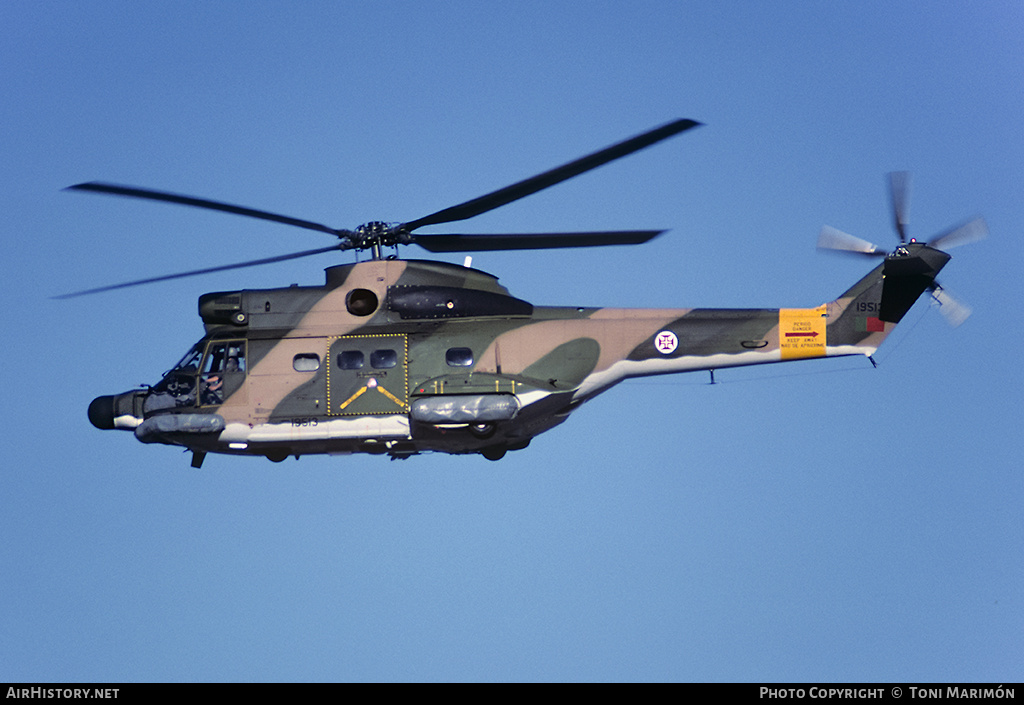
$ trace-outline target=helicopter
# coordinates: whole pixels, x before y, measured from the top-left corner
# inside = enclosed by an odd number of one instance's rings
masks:
[[[167,192],[100,182],[81,183],[65,189],[165,202],[271,221],[332,235],[338,242],[318,249],[100,287],[57,297],[64,298],[338,251],[369,251],[369,260],[326,268],[324,285],[214,292],[200,295],[197,308],[206,333],[155,385],[95,398],[88,406],[88,418],[97,429],[131,431],[140,442],[179,446],[191,452],[191,466],[199,469],[208,453],[261,456],[276,462],[301,455],[370,453],[402,459],[422,453],[479,454],[492,461],[528,446],[532,438],[563,423],[579,406],[626,379],[656,375],[715,369],[831,357],[873,354],[920,296],[930,291],[953,324],[970,312],[939,287],[936,277],[951,257],[944,250],[985,236],[988,228],[980,217],[924,243],[906,236],[906,207],[909,179],[904,171],[891,176],[892,209],[899,243],[891,252],[834,228],[823,228],[817,246],[883,259],[836,299],[811,308],[753,309],[634,309],[535,305],[510,293],[495,276],[468,266],[383,255],[384,248],[413,245],[438,253],[584,247],[643,244],[665,231],[655,230],[497,234],[418,233],[419,228],[470,219],[701,125],[694,120],[679,119],[522,181],[403,224],[371,221],[351,231],[251,208]]]

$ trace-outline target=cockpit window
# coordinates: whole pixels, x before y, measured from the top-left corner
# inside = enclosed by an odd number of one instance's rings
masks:
[[[246,364],[246,342],[242,340],[230,340],[196,344],[181,360],[151,391],[144,403],[144,411],[146,415],[164,410],[201,405],[214,405],[221,404],[244,383]]]
[[[245,374],[245,340],[241,341],[211,341],[208,346],[199,382],[200,392],[200,404],[204,406],[221,404],[242,385]]]
[[[202,358],[205,345],[201,343],[195,346],[169,371],[159,383],[152,388],[144,403],[144,411],[146,415],[163,410],[184,407],[194,406],[196,401],[196,377]]]
[[[231,341],[229,342],[214,342],[210,344],[203,368],[203,373],[220,372],[245,372],[245,352],[244,341]]]
[[[198,370],[199,365],[203,352],[203,346],[197,345],[190,350],[172,370],[176,372],[194,372]]]

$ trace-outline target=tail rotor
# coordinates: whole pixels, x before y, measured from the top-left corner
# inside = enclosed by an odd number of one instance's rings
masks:
[[[824,226],[820,232],[817,244],[818,249],[835,251],[862,256],[890,258],[906,256],[905,244],[918,242],[908,236],[909,216],[910,172],[901,171],[889,173],[890,201],[894,226],[900,245],[890,252],[875,244],[829,226]],[[984,218],[978,217],[954,227],[923,244],[932,249],[943,251],[983,239],[988,236],[988,228]],[[956,327],[963,323],[971,313],[971,308],[957,300],[936,281],[929,286],[933,299],[938,303],[940,312],[951,326]]]

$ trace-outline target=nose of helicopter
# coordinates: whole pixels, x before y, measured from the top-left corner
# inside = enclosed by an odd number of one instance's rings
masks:
[[[122,429],[131,430],[138,426],[142,421],[142,407],[147,392],[140,390],[135,390],[117,395],[106,395],[95,398],[88,406],[88,418],[95,427],[102,430]]]
[[[114,421],[114,396],[107,395],[95,398],[89,405],[88,410],[88,417],[91,423],[97,428],[103,430],[111,430],[115,428]]]

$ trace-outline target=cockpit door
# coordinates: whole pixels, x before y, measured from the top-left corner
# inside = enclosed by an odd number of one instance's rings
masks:
[[[209,342],[203,362],[199,379],[199,406],[221,405],[233,397],[235,401],[245,401],[244,386],[246,371],[246,340],[214,340]]]
[[[404,414],[408,413],[408,346],[407,335],[355,335],[336,338],[330,346],[327,374],[327,391],[328,413],[333,416],[350,416]]]

